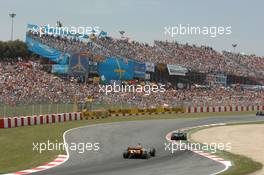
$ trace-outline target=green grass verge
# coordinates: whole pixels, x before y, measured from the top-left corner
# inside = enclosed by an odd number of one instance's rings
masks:
[[[247,175],[262,169],[263,165],[261,163],[257,162],[250,158],[245,156],[232,153],[225,151],[217,150],[217,152],[215,154],[225,159],[225,160],[229,160],[232,162],[232,166],[226,171],[220,174],[223,175]],[[252,124],[264,124],[264,122],[243,122],[239,123],[233,123],[225,125],[225,126],[230,125]],[[195,129],[193,129],[189,131],[189,135],[201,130],[206,129],[213,127],[222,127],[220,126],[212,126],[208,127]],[[189,141],[198,143],[197,142],[193,140]]]
[[[88,125],[104,123],[119,122],[125,121],[140,120],[165,119],[183,119],[204,118],[220,116],[238,115],[242,115],[253,114],[252,112],[224,112],[222,113],[206,113],[184,114],[178,114],[150,115],[131,117],[115,117],[103,119],[95,120],[88,120],[68,122],[45,125],[30,126],[14,128],[10,129],[0,129],[0,148],[1,152],[0,161],[0,173],[5,173],[17,171],[32,168],[51,161],[59,154],[65,154],[65,151],[46,151],[41,154],[33,150],[33,142],[47,142],[48,140],[52,142],[64,142],[62,137],[64,132],[69,129],[81,126]]]

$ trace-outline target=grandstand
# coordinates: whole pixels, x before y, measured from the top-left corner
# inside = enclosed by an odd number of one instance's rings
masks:
[[[66,104],[73,105],[75,98],[80,103],[84,103],[88,95],[94,98],[94,106],[99,105],[118,105],[135,106],[143,108],[161,106],[175,106],[184,104],[193,106],[254,105],[259,105],[263,104],[263,73],[264,58],[253,55],[243,55],[224,51],[221,53],[210,47],[163,41],[154,41],[154,46],[125,39],[116,39],[106,35],[98,35],[92,34],[86,38],[82,38],[66,34],[61,35],[53,34],[46,34],[41,36],[31,29],[38,25],[28,25],[28,29],[26,35],[26,43],[29,50],[40,58],[31,58],[29,62],[22,59],[11,62],[1,62],[0,65],[1,78],[0,76],[1,88],[0,104],[11,106],[37,104]],[[153,93],[147,96],[143,93],[114,93],[107,95],[99,92],[98,83],[103,84],[111,84],[114,82],[121,84],[166,84],[166,92],[162,93]],[[10,115],[5,113],[0,115]]]

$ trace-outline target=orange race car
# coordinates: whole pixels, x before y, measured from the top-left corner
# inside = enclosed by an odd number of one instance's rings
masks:
[[[123,158],[127,159],[134,158],[138,158],[147,159],[151,157],[154,157],[156,153],[156,152],[155,148],[149,149],[147,149],[143,148],[140,144],[134,147],[129,147],[125,150],[123,154]]]

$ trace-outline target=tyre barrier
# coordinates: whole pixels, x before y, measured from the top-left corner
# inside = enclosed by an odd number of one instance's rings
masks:
[[[88,120],[93,119],[91,120],[96,119],[100,119],[107,118],[109,116],[109,112],[105,110],[101,110],[89,111],[86,110],[82,112],[83,116],[83,118]]]
[[[36,116],[38,115],[30,116],[12,117],[4,118],[0,118],[0,128],[13,128],[23,126],[29,126],[36,125],[49,124],[62,122],[71,121],[81,120],[83,119],[82,114],[81,112],[74,112],[72,113],[51,114],[42,115]]]
[[[140,109],[136,108],[126,109],[112,109],[108,110],[109,114],[109,117],[113,117],[128,116],[146,115],[164,114],[184,113],[186,112],[186,111],[185,107],[179,107],[177,108],[154,108]]]

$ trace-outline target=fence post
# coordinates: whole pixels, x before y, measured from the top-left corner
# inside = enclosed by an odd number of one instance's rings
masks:
[[[42,104],[40,102],[39,109],[39,115],[42,115]]]
[[[48,112],[46,113],[50,114],[51,112],[51,104],[49,102],[48,107]]]
[[[34,115],[34,104],[32,104],[32,111],[31,115]]]
[[[6,105],[4,103],[4,117],[6,117]]]

